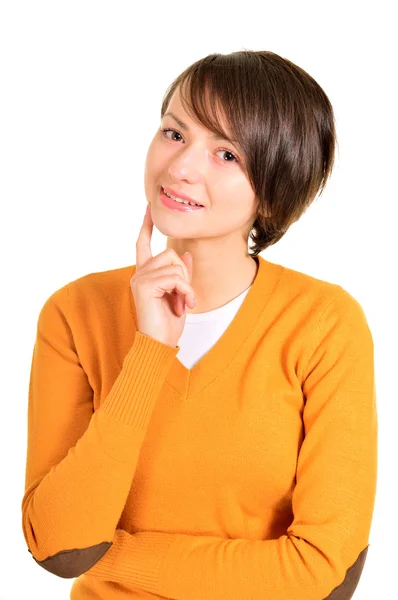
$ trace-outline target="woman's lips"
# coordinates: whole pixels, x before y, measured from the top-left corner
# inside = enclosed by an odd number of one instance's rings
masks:
[[[163,205],[173,210],[181,212],[192,212],[200,210],[205,207],[201,206],[193,206],[186,204],[179,203],[168,197],[164,192],[161,186],[160,195],[160,199]]]
[[[162,186],[163,191],[164,190],[172,196],[179,198],[183,200],[191,202],[202,206],[201,203],[197,202],[196,200],[181,192],[179,192],[167,186]]]

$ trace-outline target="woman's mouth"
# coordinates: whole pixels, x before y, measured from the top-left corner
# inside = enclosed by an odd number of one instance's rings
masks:
[[[173,210],[181,212],[191,212],[199,210],[205,208],[202,206],[192,205],[181,201],[179,202],[173,199],[166,195],[162,187],[160,189],[160,199],[163,205]]]

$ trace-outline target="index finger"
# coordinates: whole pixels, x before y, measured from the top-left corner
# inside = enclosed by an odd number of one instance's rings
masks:
[[[148,202],[143,222],[136,243],[136,268],[137,270],[143,266],[147,261],[153,257],[150,244],[153,228],[153,223],[151,215],[151,207]]]

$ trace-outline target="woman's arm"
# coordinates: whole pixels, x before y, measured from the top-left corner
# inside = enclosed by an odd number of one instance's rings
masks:
[[[132,483],[141,447],[161,385],[178,350],[136,332],[133,344],[124,360],[122,369],[106,399],[93,414],[93,391],[77,354],[74,342],[68,294],[69,290],[67,285],[54,293],[45,303],[39,316],[30,374],[28,416],[28,434],[25,487],[22,503],[22,527],[28,549],[37,563],[50,572],[65,578],[77,577],[99,560],[110,547]]]

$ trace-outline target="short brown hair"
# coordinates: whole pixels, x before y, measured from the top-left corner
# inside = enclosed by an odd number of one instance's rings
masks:
[[[179,87],[184,108],[196,120],[208,129],[228,139],[231,135],[243,152],[244,169],[259,202],[256,218],[249,233],[254,245],[249,254],[254,257],[267,247],[277,242],[292,224],[299,219],[315,198],[317,193],[321,194],[332,171],[337,141],[333,108],[326,94],[317,82],[304,70],[287,59],[269,51],[242,50],[228,54],[211,54],[195,62],[181,73],[167,89],[161,107],[161,119],[167,110],[172,95]],[[229,135],[222,128],[216,112],[216,106],[220,106],[227,118],[230,129]],[[184,95],[185,86],[188,92],[189,102]],[[211,99],[206,104],[205,98]]]

